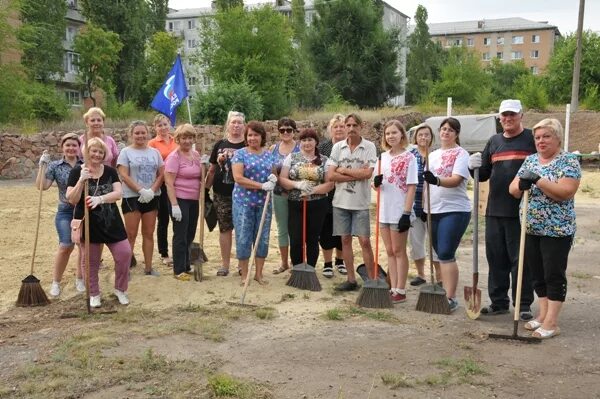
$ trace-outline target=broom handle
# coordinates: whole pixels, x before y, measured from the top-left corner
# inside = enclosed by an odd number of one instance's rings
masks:
[[[40,184],[38,188],[39,190],[38,204],[37,215],[36,230],[31,261],[30,274],[33,275],[34,271],[34,263],[36,255],[38,239],[39,234],[39,230],[41,215],[41,211],[43,188],[43,181],[45,174],[46,166],[45,164],[41,166],[40,174],[41,174]]]
[[[90,302],[90,264],[89,260],[90,250],[90,230],[89,226],[90,216],[86,201],[89,191],[89,179],[86,179],[84,183],[83,195],[84,219],[83,221],[84,225],[84,236],[85,234],[84,243],[85,246],[84,251],[85,283],[86,293],[86,305],[88,314],[92,313]],[[87,166],[89,160],[87,155],[88,151],[88,133],[85,131],[84,136],[85,143],[83,151],[84,163],[81,167]]]
[[[303,202],[303,219],[302,223],[303,245],[303,263],[306,264],[307,255],[306,251],[307,251],[306,245],[307,247],[306,240],[306,221],[307,205],[307,201],[306,197],[304,197]]]
[[[372,271],[372,279],[374,280],[378,279],[378,268],[379,246],[379,238],[380,228],[379,224],[380,216],[379,214],[380,210],[380,195],[381,185],[376,190],[376,214],[375,237],[375,246],[374,263]],[[380,175],[381,173],[381,155],[379,156],[378,169],[377,174]]]
[[[206,200],[205,195],[205,186],[206,180],[205,167],[202,161],[200,162],[201,172],[200,199],[200,215],[199,237],[199,241],[200,247],[203,251],[204,235],[204,229],[205,203]],[[205,135],[203,132],[202,139],[202,149],[201,160],[205,149]]]
[[[525,242],[526,236],[527,217],[529,196],[529,190],[525,190],[523,194],[523,200],[521,220],[521,226],[519,250],[519,254],[518,265],[516,295],[514,306],[514,319],[515,325],[517,325],[520,317],[520,306],[521,296],[522,282],[524,263]]]
[[[428,235],[429,247],[429,253],[430,275],[430,280],[432,285],[436,284],[435,283],[434,270],[432,254],[433,255],[432,237],[431,216],[430,186],[429,183],[425,182],[427,191],[427,207],[428,211],[427,224]],[[427,146],[426,151],[425,163],[426,161],[425,170],[429,172],[429,149]]]

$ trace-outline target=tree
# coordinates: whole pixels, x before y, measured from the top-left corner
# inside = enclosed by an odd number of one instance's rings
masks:
[[[552,103],[566,103],[570,102],[572,81],[573,77],[574,57],[576,46],[576,34],[571,34],[557,41],[552,57],[545,71],[545,85]],[[600,35],[594,32],[588,31],[584,31],[582,39],[582,52],[579,93],[580,97],[590,89],[593,85],[597,85],[600,80],[600,48]]]
[[[17,0],[0,0],[0,64],[2,64],[2,59],[4,55],[4,52],[10,49],[14,49],[16,44],[14,39],[15,37],[15,30],[9,21],[15,18],[17,8]]]
[[[520,60],[513,62],[504,63],[497,58],[493,58],[485,70],[492,76],[492,85],[491,92],[493,97],[498,100],[506,99],[516,97],[516,92],[520,89],[516,85],[520,78],[532,74],[525,65],[524,61]]]
[[[445,60],[445,53],[439,44],[431,41],[427,23],[428,14],[426,8],[419,4],[415,14],[415,28],[409,39],[409,50],[407,58],[407,70],[406,101],[410,104],[415,104],[420,102],[426,97],[434,82],[440,79],[441,68]]]
[[[119,61],[119,54],[123,46],[117,34],[113,32],[107,31],[89,22],[74,39],[74,50],[79,53],[78,72],[79,79],[89,93],[95,107],[96,101],[93,93],[99,88],[107,92],[111,92],[113,83],[114,73]]]
[[[150,14],[150,9],[146,0],[105,0],[101,1],[91,0],[81,0],[84,16],[92,23],[104,29],[117,33],[122,44],[115,73],[115,94],[118,101],[123,102],[133,99],[139,103],[145,78],[144,53],[146,38],[152,33],[151,22],[148,18]]]
[[[243,0],[216,0],[216,7],[218,11],[225,11],[229,9],[239,7],[243,7]]]
[[[64,72],[63,61],[63,49],[62,42],[64,38],[66,27],[65,15],[67,10],[67,6],[65,0],[21,0],[20,10],[22,25],[18,31],[18,37],[23,52],[21,62],[27,69],[30,76],[43,82],[48,82],[57,75],[61,76]]]
[[[144,102],[148,104],[150,103],[157,90],[161,87],[164,82],[165,77],[170,69],[176,57],[178,48],[181,40],[177,37],[165,32],[157,32],[151,37],[146,49],[146,65],[148,66],[146,80],[144,87]]]
[[[217,83],[236,82],[247,81],[258,93],[263,101],[265,118],[278,118],[289,110],[286,85],[290,72],[293,54],[292,39],[292,31],[285,17],[268,5],[245,11],[241,6],[218,12],[213,19],[204,19],[201,25],[200,60],[207,74]]]
[[[244,113],[247,120],[263,120],[263,111],[262,100],[257,92],[251,85],[244,81],[241,82],[224,82],[213,85],[205,92],[198,93],[193,100],[192,105],[192,116],[194,123],[209,124],[223,124],[226,120],[229,111],[234,110]]]
[[[292,27],[295,41],[301,46],[304,43],[306,31],[305,12],[305,4],[304,0],[291,0],[292,22]]]
[[[399,31],[395,30],[384,30],[382,21],[383,7],[372,0],[360,0],[334,1],[316,0],[315,5],[317,16],[307,31],[308,46],[316,73],[320,80],[334,87],[344,99],[352,102],[361,107],[373,107],[380,106],[391,97],[401,93],[401,77],[397,70],[400,47]]]
[[[165,31],[165,26],[166,18],[169,9],[168,4],[168,0],[147,0],[149,8],[149,15],[150,27],[151,31],[156,32]]]

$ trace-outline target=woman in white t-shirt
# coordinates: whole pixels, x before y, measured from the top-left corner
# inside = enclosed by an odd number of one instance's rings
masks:
[[[467,182],[469,178],[468,162],[469,156],[467,151],[460,146],[459,135],[461,127],[457,119],[450,117],[443,120],[439,129],[441,148],[431,153],[429,157],[429,170],[425,171],[423,175],[424,180],[429,184],[431,194],[430,201],[431,209],[426,209],[427,215],[431,217],[432,233],[432,243],[441,264],[442,279],[447,295],[451,311],[457,310],[456,290],[459,273],[455,255],[461,239],[469,223],[471,214],[471,204],[467,194]]]
[[[411,225],[410,218],[413,205],[418,177],[417,171],[418,167],[415,156],[406,149],[408,138],[404,127],[398,120],[390,120],[385,124],[381,144],[382,149],[389,150],[382,153],[378,162],[376,169],[379,173],[374,179],[374,186],[380,190],[380,197],[379,218],[381,235],[385,245],[388,258],[388,269],[391,283],[390,292],[391,298],[394,303],[400,303],[406,301],[406,293],[405,289],[409,264],[406,250],[408,231]]]
[[[117,163],[118,172],[123,183],[123,197],[121,206],[128,238],[133,251],[141,222],[142,245],[145,267],[145,275],[156,276],[160,274],[152,268],[152,258],[154,247],[154,235],[164,174],[163,160],[158,150],[148,146],[149,130],[145,122],[141,121],[135,121],[130,124],[129,131],[130,146],[123,149],[118,156]]]

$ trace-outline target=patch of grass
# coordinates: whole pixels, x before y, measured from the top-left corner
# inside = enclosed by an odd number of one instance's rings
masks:
[[[392,389],[405,388],[409,388],[414,386],[413,382],[409,380],[410,377],[403,373],[397,374],[386,373],[381,375],[381,379],[383,383],[387,386]]]
[[[350,306],[345,308],[341,308],[337,307],[327,310],[325,314],[325,319],[337,321],[352,317],[358,317],[385,322],[399,322],[398,318],[390,312],[381,310],[370,310],[354,306]]]
[[[279,302],[280,303],[282,303],[289,300],[293,300],[295,298],[295,294],[291,293],[283,293]]]
[[[328,309],[325,314],[326,319],[335,321],[339,321],[344,320],[343,313],[339,308],[331,308],[333,309]]]
[[[580,279],[585,279],[585,280],[594,278],[593,277],[593,275],[583,272],[574,272],[570,273],[572,277]]]
[[[303,295],[303,299],[308,300],[310,299],[310,294],[308,293],[304,293]]]
[[[229,375],[221,373],[213,375],[208,378],[208,387],[211,393],[214,397],[221,398],[256,399],[269,399],[274,397],[267,387],[261,384],[241,380]]]
[[[444,386],[450,384],[451,376],[449,372],[442,372],[444,373],[430,375],[417,382],[421,385],[436,386]]]
[[[256,309],[255,313],[256,317],[262,320],[269,320],[274,319],[276,314],[274,308],[266,307],[262,307],[264,308],[260,308]]]
[[[486,375],[487,373],[477,362],[470,358],[459,359],[453,358],[443,358],[434,363],[438,366],[446,370],[443,374],[447,374],[449,379],[453,379],[460,383],[473,383],[473,377],[475,376]]]
[[[188,304],[183,306],[179,306],[177,309],[178,312],[183,313],[200,313],[206,315],[211,313],[211,310],[203,306],[197,304],[188,303]]]

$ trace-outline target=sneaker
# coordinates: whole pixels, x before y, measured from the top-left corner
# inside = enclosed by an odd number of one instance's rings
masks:
[[[523,321],[527,322],[533,319],[533,315],[531,311],[532,310],[523,310],[525,311],[520,311],[519,316],[520,316],[520,320]]]
[[[132,254],[132,255],[130,263],[130,268],[136,267],[137,265],[137,261],[135,257],[136,256]]]
[[[120,304],[123,305],[128,305],[129,303],[129,299],[126,293],[127,292],[125,292],[115,289],[114,292],[118,299]]]
[[[334,275],[333,267],[324,267],[322,273],[324,277],[328,278],[332,278]]]
[[[90,307],[95,308],[99,308],[101,305],[101,296],[99,295],[95,296],[90,296]]]
[[[85,281],[82,279],[76,278],[75,283],[75,287],[78,292],[85,292],[86,290]]]
[[[171,258],[167,256],[163,257],[161,257],[161,262],[168,267],[172,267],[173,262]]]
[[[56,297],[60,295],[60,286],[59,282],[53,281],[51,285],[50,291],[50,295]]]
[[[143,273],[147,276],[160,276],[160,273],[157,271],[153,269],[149,270],[151,271],[146,271]]]
[[[500,308],[493,305],[488,306],[481,309],[481,314],[488,315],[498,315],[505,314],[509,313],[509,309],[505,308]]]
[[[394,292],[390,296],[393,303],[402,303],[406,301],[406,296],[407,295]]]
[[[178,275],[174,275],[174,278],[180,281],[190,281],[191,278],[190,275],[184,272]]]
[[[359,284],[358,286],[357,282],[344,281],[344,282],[335,287],[336,292],[337,291],[354,291],[359,289]]]
[[[419,286],[426,283],[426,280],[423,278],[419,276],[417,276],[411,280],[410,283],[411,286]]]
[[[451,312],[452,312],[456,311],[459,305],[458,300],[457,300],[454,298],[449,298],[448,300],[450,311]]]
[[[342,264],[336,264],[337,271],[342,275],[347,275],[347,271],[346,267],[344,263],[340,263]]]

